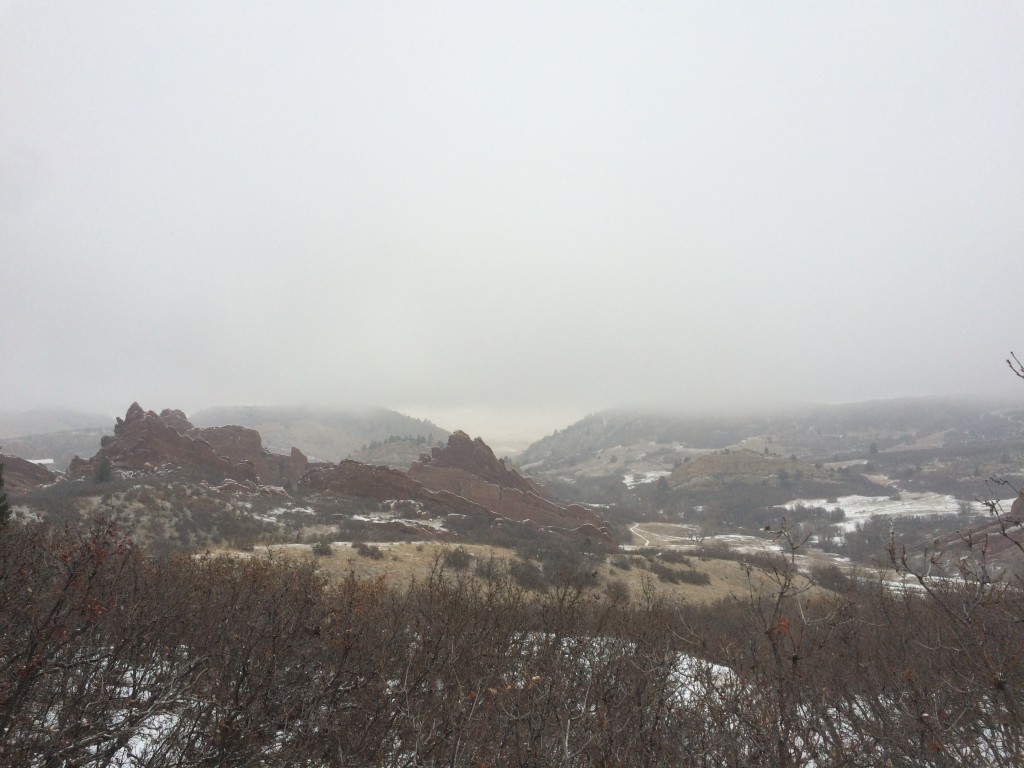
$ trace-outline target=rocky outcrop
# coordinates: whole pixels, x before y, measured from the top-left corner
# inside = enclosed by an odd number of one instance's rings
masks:
[[[118,418],[113,435],[104,437],[99,451],[89,460],[74,457],[68,469],[69,478],[81,478],[95,476],[100,468],[105,465],[115,472],[141,472],[172,471],[200,480],[220,480],[228,478],[242,482],[256,482],[258,478],[254,465],[249,461],[234,462],[218,454],[210,444],[204,440],[182,433],[179,428],[191,427],[180,411],[165,411],[166,419],[152,411],[145,411],[136,403],[132,403],[124,419]]]
[[[260,465],[265,463],[263,456],[264,452],[260,435],[256,430],[237,426],[222,426],[199,429],[192,428],[182,433],[194,438],[203,440],[211,446],[217,454],[235,463],[247,461],[253,464],[259,473]]]
[[[453,494],[485,507],[498,517],[514,521],[531,521],[546,529],[568,535],[582,535],[612,543],[614,539],[606,525],[593,511],[579,505],[562,507],[554,503],[540,486],[507,467],[480,438],[472,440],[462,431],[451,434],[446,448],[434,448],[430,456],[424,455],[410,466],[409,477],[431,490]]]
[[[194,429],[194,425],[189,421],[183,411],[175,409],[164,409],[159,415],[164,422],[178,430],[183,435]]]
[[[248,462],[253,465],[259,482],[266,485],[288,485],[297,482],[306,471],[308,462],[301,452],[293,448],[290,456],[275,454],[264,448],[261,436],[257,430],[243,426],[231,425],[200,428],[194,426],[180,410],[166,409],[160,413],[160,419],[183,435],[205,441],[221,456],[236,464]]]
[[[301,461],[298,463],[304,468],[296,476],[292,471],[292,461],[295,453],[290,457],[271,453],[263,448],[261,437],[258,431],[245,427],[231,425],[226,426],[190,429],[187,434],[208,443],[220,455],[235,463],[247,462],[252,464],[260,483],[272,485],[282,485],[294,482],[300,478],[305,469]]]
[[[96,477],[108,470],[112,473],[167,474],[210,483],[213,490],[236,494],[284,492],[274,486],[295,484],[314,492],[384,501],[407,500],[417,502],[428,515],[461,519],[468,525],[516,523],[565,535],[579,535],[615,543],[608,529],[592,510],[573,504],[564,508],[554,503],[540,486],[506,466],[481,439],[472,440],[462,431],[450,436],[447,447],[434,449],[431,456],[422,455],[407,473],[395,469],[348,460],[335,464],[313,464],[295,447],[287,457],[264,450],[260,434],[254,429],[238,426],[195,428],[182,411],[166,409],[158,415],[133,403],[123,419],[117,419],[113,435],[102,438],[100,450],[88,461],[75,456],[67,472],[71,478]]]
[[[177,470],[180,474],[202,480],[229,479],[254,485],[289,485],[298,482],[309,467],[308,459],[295,447],[288,456],[271,453],[264,448],[259,432],[253,429],[234,425],[202,428],[195,427],[181,410],[165,409],[158,415],[134,403],[128,410],[124,419],[118,419],[113,435],[102,438],[100,451],[88,461],[75,457],[69,467],[69,477],[93,476],[105,459],[113,470],[128,471],[164,471]]]
[[[373,466],[350,460],[335,465],[317,466],[307,472],[300,483],[308,489],[325,493],[382,500],[407,499],[418,502],[432,514],[449,516],[449,520],[489,519],[492,524],[524,523],[537,530],[544,529],[564,535],[580,535],[613,544],[614,540],[605,526],[590,510],[574,505],[564,509],[537,495],[479,480],[476,486],[465,486],[480,491],[471,497],[442,488],[436,489],[425,486],[401,471],[382,466]]]
[[[11,490],[16,491],[29,489],[54,482],[58,477],[44,467],[40,465],[19,457],[0,454],[0,462],[3,466],[3,478],[5,490]]]
[[[497,459],[490,447],[480,438],[472,439],[464,432],[458,431],[449,436],[446,447],[433,447],[429,456],[421,454],[420,459],[411,466],[409,475],[418,479],[425,477],[438,477],[437,483],[455,485],[459,477],[471,477],[506,488],[515,489],[547,498],[547,493],[538,485],[513,470],[508,469],[503,459]]]
[[[301,485],[308,489],[330,494],[374,499],[380,501],[408,499],[422,504],[434,514],[492,515],[486,507],[445,491],[438,492],[427,488],[400,471],[383,466],[373,466],[350,460],[345,460],[335,465],[317,465],[308,470],[301,480]]]
[[[287,473],[290,483],[298,483],[308,469],[310,464],[306,456],[297,448],[293,447],[291,450],[288,463]]]

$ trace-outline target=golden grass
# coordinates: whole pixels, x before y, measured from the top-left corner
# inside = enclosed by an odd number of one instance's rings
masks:
[[[780,474],[783,470],[790,475],[799,470],[806,479],[829,480],[828,470],[803,461],[796,461],[777,455],[766,456],[746,449],[727,453],[710,453],[699,456],[685,463],[673,471],[668,478],[668,484],[674,487],[702,479],[713,478],[716,483],[724,482],[723,478],[744,478],[745,482],[752,483],[759,482]]]
[[[674,584],[659,580],[657,576],[642,566],[643,557],[628,553],[612,554],[597,569],[597,586],[589,590],[596,596],[606,599],[605,588],[610,582],[617,581],[625,585],[634,599],[642,597],[646,591],[676,601],[704,604],[731,598],[745,600],[750,588],[746,571],[741,563],[729,560],[690,558],[692,570],[708,574],[710,581],[708,585]],[[377,545],[384,556],[378,560],[361,555],[347,545],[334,544],[332,556],[318,558],[319,567],[331,579],[342,579],[351,574],[364,579],[381,578],[398,589],[413,582],[425,580],[447,550],[454,548],[452,544],[430,543],[382,543]],[[510,560],[519,557],[512,550],[484,545],[462,544],[474,559],[467,572],[473,574],[475,562],[493,557],[499,560]],[[251,556],[258,556],[272,550],[275,556],[299,559],[314,558],[310,548],[304,544],[270,547],[258,547]],[[755,569],[753,573],[755,588],[759,585],[769,586],[764,575]],[[687,566],[673,563],[672,568],[687,570]],[[616,567],[613,563],[628,563],[628,568]]]

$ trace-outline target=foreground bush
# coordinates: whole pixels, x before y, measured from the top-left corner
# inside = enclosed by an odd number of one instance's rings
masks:
[[[623,595],[597,598],[580,583],[565,579],[538,597],[500,568],[485,580],[439,565],[427,581],[396,591],[373,579],[327,583],[311,562],[203,556],[152,557],[132,545],[108,524],[84,528],[9,525],[0,536],[0,764],[15,766],[420,766],[1019,765],[1024,755],[1023,602],[1020,592],[995,581],[968,579],[896,590],[879,582],[851,581],[845,593],[822,598],[797,577],[792,557],[781,557],[750,569],[750,588],[745,599],[703,608],[669,605],[647,592],[630,604]]]

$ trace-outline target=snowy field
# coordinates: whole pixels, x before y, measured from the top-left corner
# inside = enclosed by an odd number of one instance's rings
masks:
[[[858,523],[877,515],[901,516],[954,515],[960,513],[960,502],[951,495],[931,492],[900,492],[897,498],[883,496],[875,497],[854,495],[840,497],[834,501],[822,499],[797,499],[784,504],[781,508],[792,510],[799,506],[808,507],[820,507],[830,511],[842,509],[846,516],[842,524],[846,531],[852,531]],[[987,514],[987,508],[981,501],[970,501],[970,513],[979,514]],[[1004,511],[1009,511],[1013,498],[1000,502]]]

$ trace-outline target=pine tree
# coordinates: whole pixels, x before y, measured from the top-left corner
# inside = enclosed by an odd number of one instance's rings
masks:
[[[0,526],[5,525],[10,516],[11,512],[6,492],[3,489],[4,484],[3,475],[3,464],[0,462]]]

